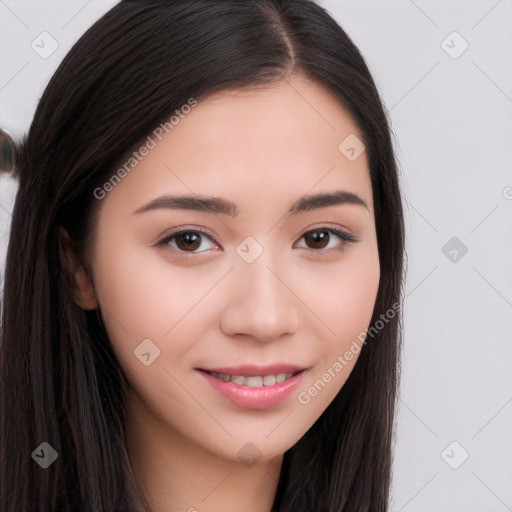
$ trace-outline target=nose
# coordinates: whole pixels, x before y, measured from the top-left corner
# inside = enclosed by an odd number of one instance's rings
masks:
[[[238,261],[234,270],[231,274],[231,284],[232,288],[228,293],[228,299],[222,313],[221,320],[221,328],[224,333],[230,335],[243,335],[267,342],[277,339],[283,335],[297,332],[300,322],[300,301],[293,291],[293,284],[280,267],[276,267],[264,252],[256,261],[249,263]]]

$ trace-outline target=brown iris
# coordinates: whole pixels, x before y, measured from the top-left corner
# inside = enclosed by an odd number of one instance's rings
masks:
[[[305,234],[304,238],[309,247],[309,242],[313,242],[313,247],[310,248],[320,249],[324,248],[328,244],[330,235],[328,231],[314,230],[316,231],[311,231]]]
[[[201,235],[193,232],[188,231],[184,232],[175,235],[177,247],[181,250],[195,250],[200,246],[201,242]]]

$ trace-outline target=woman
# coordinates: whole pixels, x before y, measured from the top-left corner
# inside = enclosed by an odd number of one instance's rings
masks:
[[[22,510],[161,511],[386,511],[388,506],[394,413],[399,360],[404,234],[400,190],[387,117],[366,64],[354,44],[324,9],[307,0],[250,0],[151,1],[123,0],[91,27],[69,52],[43,93],[27,136],[22,140],[16,174],[19,183],[6,262],[1,346],[2,430],[2,511]]]

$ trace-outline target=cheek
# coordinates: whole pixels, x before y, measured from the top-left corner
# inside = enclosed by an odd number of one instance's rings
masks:
[[[198,267],[190,267],[171,265],[156,249],[127,244],[105,244],[95,258],[95,286],[104,322],[112,344],[117,353],[124,352],[129,356],[144,339],[151,339],[163,354],[172,339],[173,354],[177,355],[189,349],[194,337],[195,329],[200,329],[198,318],[207,321],[200,303],[222,273],[222,269],[206,271]],[[186,324],[188,336],[177,336],[176,332],[182,334]],[[202,314],[198,317],[199,309]]]
[[[308,305],[311,309],[323,322],[327,334],[323,336],[329,351],[341,349],[348,344],[367,327],[371,319],[379,286],[380,274],[380,267],[377,250],[354,251],[355,252],[337,265],[320,267],[309,278],[309,292],[304,288],[304,296],[308,297]]]
[[[374,250],[362,251],[349,258],[335,269],[324,270],[322,275],[316,275],[316,282],[324,283],[323,294],[318,290],[309,296],[313,308],[323,322],[323,334],[316,335],[322,341],[317,350],[317,362],[311,374],[297,394],[297,401],[303,406],[300,410],[304,418],[317,418],[333,400],[345,383],[356,363],[363,345],[364,337],[373,313],[380,280],[380,265],[376,246]]]

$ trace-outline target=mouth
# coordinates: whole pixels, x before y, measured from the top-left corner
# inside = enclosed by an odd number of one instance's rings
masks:
[[[208,369],[196,369],[203,378],[219,393],[237,407],[252,409],[262,409],[275,407],[284,402],[301,381],[304,374],[310,369],[289,365],[278,364],[269,366],[249,365]]]

